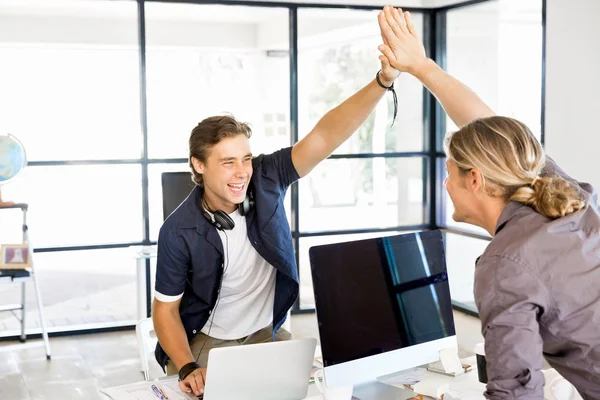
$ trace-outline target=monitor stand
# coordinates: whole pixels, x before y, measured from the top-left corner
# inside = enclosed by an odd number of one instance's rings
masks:
[[[376,381],[369,382],[354,386],[353,395],[357,398],[363,400],[404,400],[414,398],[416,394],[412,391],[407,389],[402,389]]]

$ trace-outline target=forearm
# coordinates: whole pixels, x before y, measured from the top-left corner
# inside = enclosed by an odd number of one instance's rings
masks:
[[[461,82],[450,75],[442,69],[432,60],[429,59],[412,74],[422,82],[425,87],[436,97],[448,115],[457,126],[461,127],[476,119],[494,116],[495,114],[471,89]]]
[[[379,86],[374,79],[366,86],[335,108],[331,110],[321,118],[313,130],[320,132],[324,140],[330,143],[328,147],[335,149],[353,134],[365,121],[386,92],[386,90]]]
[[[184,365],[194,360],[181,319],[178,313],[173,313],[168,311],[156,312],[153,313],[153,319],[155,331],[160,344],[178,370]]]
[[[365,121],[386,92],[385,88],[380,87],[374,79],[358,92],[324,115],[309,134],[301,141],[296,144],[292,151],[292,158],[297,160],[297,155],[301,154],[302,162],[294,162],[298,173],[302,177],[309,173],[317,164],[326,158],[355,132]]]

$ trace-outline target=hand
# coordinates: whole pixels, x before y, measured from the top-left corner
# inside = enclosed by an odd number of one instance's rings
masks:
[[[185,393],[194,393],[197,397],[204,393],[204,389],[206,378],[206,368],[198,368],[192,372],[183,380],[179,381],[179,386],[181,391]]]
[[[378,20],[384,44],[377,47],[389,61],[392,67],[400,71],[406,72],[415,75],[428,60],[426,56],[424,47],[413,25],[409,12],[402,13],[402,9],[396,9],[391,6],[387,6],[378,14]]]
[[[381,72],[379,72],[379,78],[382,84],[388,87],[392,85],[394,81],[399,77],[400,71],[390,65],[390,63],[387,57],[383,55],[379,56],[381,64]]]

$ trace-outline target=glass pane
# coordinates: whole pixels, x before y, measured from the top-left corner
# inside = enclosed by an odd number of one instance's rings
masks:
[[[320,236],[300,238],[299,248],[299,262],[300,284],[300,308],[314,308],[315,304],[313,287],[309,253],[310,247],[318,245],[338,243],[365,239],[407,233],[409,231],[386,231],[384,232],[379,232],[355,234],[350,234],[330,236]]]
[[[325,113],[338,105],[372,80],[380,67],[378,46],[382,41],[377,21],[377,11],[306,9],[300,9],[298,13],[298,31],[299,131],[300,137],[306,136]],[[423,87],[416,79],[408,74],[402,74],[396,83],[398,99],[398,117],[392,128],[393,105],[391,93],[386,94],[385,100],[380,102],[375,111],[350,139],[337,149],[334,153],[376,153],[424,150],[423,115]],[[413,13],[413,22],[418,32],[422,33],[423,19],[421,14]]]
[[[141,169],[139,165],[78,165],[74,166],[27,167],[19,178],[2,188],[6,198],[18,202],[29,203],[28,221],[31,242],[35,248],[129,242],[140,242],[143,238],[143,228],[141,186]]]
[[[534,134],[539,138],[541,130],[542,45],[542,1],[498,0],[452,10],[448,12],[446,37],[447,43],[447,71],[468,85],[498,114],[516,118],[527,124]],[[447,124],[447,131],[457,130],[455,126],[448,117]],[[472,54],[478,54],[474,59]]]
[[[139,158],[141,154],[141,138],[139,100],[139,53],[137,27],[136,1],[91,1],[55,0],[41,1],[23,0],[18,2],[4,2],[0,7],[3,30],[0,40],[0,111],[0,132],[13,134],[22,141],[27,150],[28,160],[119,159]]]
[[[425,181],[427,174],[427,159],[419,158],[379,158],[369,159],[328,159],[321,163],[307,176],[299,181],[299,197],[300,231],[305,232],[348,229],[381,228],[420,224],[426,221],[424,203],[426,186]]]
[[[450,233],[445,233],[444,238],[446,250],[446,260],[452,300],[470,306],[475,307],[473,292],[473,287],[476,259],[482,254],[489,243],[489,241],[478,239]]]
[[[135,252],[131,249],[105,249],[97,250],[35,253],[33,259],[44,308],[47,327],[51,333],[67,329],[78,329],[107,326],[126,323],[135,325],[137,304],[136,289],[136,267]],[[26,330],[39,332],[41,328],[35,293],[33,284],[28,282],[26,294]],[[20,323],[12,313],[0,313],[0,336],[11,336],[20,334]],[[20,302],[21,285],[0,285],[0,304],[14,304]],[[64,288],[68,282],[68,291]]]
[[[253,130],[252,151],[256,153],[268,152],[290,145],[289,112],[289,73],[288,10],[280,8],[246,7],[215,5],[171,4],[150,2],[146,4],[148,116],[149,154],[151,158],[182,158],[188,156],[188,140],[191,130],[203,119],[212,115],[230,113],[240,120],[250,123]]]
[[[162,197],[161,174],[164,172],[189,171],[188,164],[181,164],[151,164],[149,167],[149,198],[150,220],[150,241],[158,241],[158,234],[163,222],[163,208]],[[287,217],[291,227],[291,190],[288,190],[284,203]]]

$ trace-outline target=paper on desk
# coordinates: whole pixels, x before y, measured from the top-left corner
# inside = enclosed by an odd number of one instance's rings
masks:
[[[426,375],[426,371],[422,369],[414,369],[391,375],[384,376],[376,379],[382,383],[397,387],[404,389],[408,385],[412,386],[424,379]]]
[[[103,389],[100,391],[115,400],[157,400],[157,397],[152,390],[151,385],[154,384],[158,386],[164,390],[170,400],[186,400],[194,398],[180,391],[177,377],[154,381],[148,381],[129,384],[107,389]]]
[[[443,349],[439,351],[440,360],[446,373],[451,373],[457,375],[465,373],[455,348],[446,348],[448,349]]]

